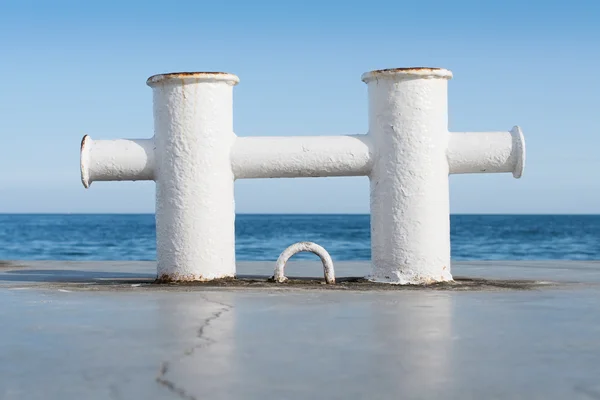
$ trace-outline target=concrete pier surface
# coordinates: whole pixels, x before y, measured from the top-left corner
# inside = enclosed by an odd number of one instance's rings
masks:
[[[386,290],[351,286],[332,289],[323,285],[207,286],[152,285],[156,272],[155,262],[0,262],[0,399],[391,399],[600,399],[600,262],[548,261],[524,262],[455,262],[452,272],[455,277],[482,278],[521,282],[515,285],[457,286]],[[289,262],[285,275],[323,277],[319,262]],[[368,262],[337,262],[336,277],[368,275],[370,267]],[[239,275],[272,275],[275,262],[239,262]]]

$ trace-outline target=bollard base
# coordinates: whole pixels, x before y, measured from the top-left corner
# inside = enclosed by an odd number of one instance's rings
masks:
[[[177,283],[200,283],[216,281],[227,280],[231,280],[235,279],[235,276],[227,276],[219,278],[210,277],[205,277],[201,275],[184,275],[186,276],[178,275],[174,275],[162,274],[153,282],[158,284]]]
[[[288,278],[283,282],[276,282],[273,277],[257,276],[240,276],[236,278],[226,278],[207,281],[169,281],[158,279],[151,283],[147,283],[143,286],[150,289],[155,285],[159,285],[173,289],[182,288],[220,288],[257,289],[261,288],[274,290],[283,289],[332,290],[379,291],[397,291],[424,290],[443,291],[498,290],[528,290],[559,285],[559,283],[555,282],[528,280],[510,280],[458,277],[451,281],[401,285],[378,282],[362,277],[344,277],[336,279],[336,284],[326,284],[323,278],[313,277],[304,277]]]
[[[335,284],[327,284],[321,275],[321,264],[317,262],[291,261],[293,275],[286,277],[285,282],[276,282],[272,274],[272,262],[240,262],[237,270],[254,273],[213,279],[204,279],[200,276],[181,278],[164,274],[157,278],[154,271],[157,265],[153,262],[137,262],[133,261],[115,262],[29,261],[0,261],[0,288],[6,286],[67,287],[73,288],[80,287],[88,289],[128,290],[132,287],[153,290],[181,290],[186,291],[205,288],[258,289],[274,290],[283,289],[315,290],[395,291],[458,291],[527,290],[585,284],[572,277],[568,271],[585,266],[585,273],[591,275],[600,282],[600,262],[537,261],[523,262],[460,262],[453,266],[463,275],[444,281],[423,281],[417,284],[393,284],[375,281],[367,274],[371,267],[369,262],[340,262],[335,265],[339,274]],[[568,268],[557,268],[556,265],[568,265]]]

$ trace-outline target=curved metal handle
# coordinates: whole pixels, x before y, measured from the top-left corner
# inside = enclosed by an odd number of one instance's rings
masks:
[[[324,270],[324,276],[326,284],[335,284],[335,278],[333,262],[328,252],[321,246],[312,242],[299,242],[290,246],[283,251],[277,260],[273,278],[277,283],[284,283],[289,279],[284,276],[284,269],[287,262],[294,254],[301,252],[311,252],[319,256],[323,264]]]

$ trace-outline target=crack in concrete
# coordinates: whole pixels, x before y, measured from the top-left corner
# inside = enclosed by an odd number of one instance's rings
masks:
[[[159,371],[159,375],[156,379],[157,382],[172,392],[176,394],[183,399],[188,400],[198,400],[195,396],[190,395],[182,388],[176,386],[175,383],[167,379],[165,376],[167,374],[169,367],[169,362],[163,362]]]
[[[216,304],[224,307],[214,312],[202,322],[201,326],[198,328],[196,337],[202,342],[185,351],[178,361],[185,357],[190,356],[197,350],[207,347],[217,342],[215,340],[206,336],[206,330],[211,324],[225,313],[229,311],[234,307],[231,305],[211,300],[203,296],[201,296],[206,302]],[[189,393],[183,388],[178,386],[171,380],[166,377],[171,365],[167,360],[161,364],[158,376],[156,378],[157,382],[179,396],[181,398],[185,400],[197,400],[197,398]]]

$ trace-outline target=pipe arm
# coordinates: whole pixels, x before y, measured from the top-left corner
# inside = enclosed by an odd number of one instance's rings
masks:
[[[364,176],[370,173],[374,156],[373,146],[370,139],[367,135],[350,135],[348,136],[316,136],[294,137],[237,137],[231,153],[232,170],[236,179],[259,178],[284,178],[307,177],[344,176]]]
[[[525,142],[521,129],[516,125],[510,132],[460,132],[450,133],[450,138],[447,155],[450,174],[477,173],[500,173],[511,172],[515,178],[520,178],[523,172],[525,161]]]
[[[155,156],[154,139],[140,139],[132,140],[128,139],[110,140],[93,140],[87,135],[82,139],[80,156],[81,178],[83,185],[87,188],[95,181],[125,181],[154,180]]]

